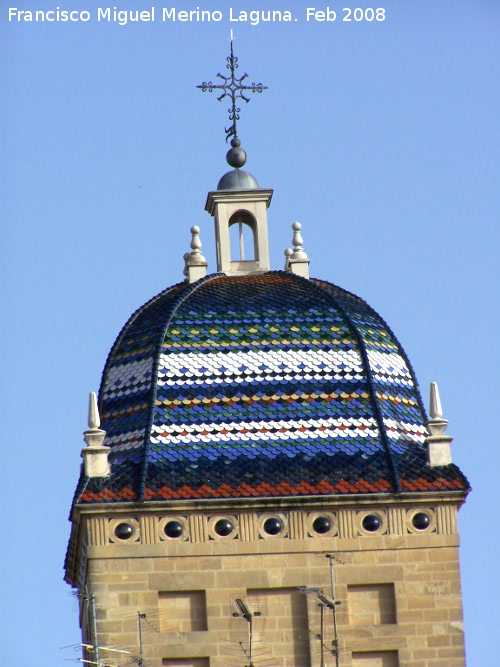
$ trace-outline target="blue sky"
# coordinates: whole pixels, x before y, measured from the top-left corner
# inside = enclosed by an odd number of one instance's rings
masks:
[[[461,556],[468,666],[496,663],[499,586],[497,399],[498,263],[498,81],[500,6],[493,0],[388,0],[377,5],[385,9],[385,21],[344,21],[343,4],[353,9],[378,6],[368,2],[324,3],[337,10],[336,22],[305,21],[307,1],[215,0],[156,5],[157,21],[124,25],[97,21],[98,0],[59,0],[60,8],[90,12],[90,22],[9,22],[7,2],[0,9],[2,116],[1,154],[2,266],[4,325],[2,331],[4,522],[2,557],[2,663],[25,667],[40,664],[61,667],[75,654],[60,647],[79,642],[77,605],[61,574],[70,525],[67,520],[79,468],[88,392],[97,389],[107,353],[128,315],[153,295],[182,278],[182,256],[189,248],[191,224],[200,225],[204,252],[214,271],[213,224],[204,209],[206,196],[225,171],[227,104],[194,87],[224,70],[230,29],[234,29],[241,73],[270,87],[243,108],[238,132],[248,155],[247,168],[263,187],[275,188],[269,221],[272,268],[283,268],[283,250],[291,244],[291,223],[300,221],[313,276],[324,278],[362,296],[387,320],[408,353],[427,401],[429,381],[438,381],[449,433],[454,436],[453,455],[475,489],[460,512]],[[242,10],[289,10],[297,21],[255,24],[228,21],[231,5],[235,16]],[[162,6],[222,12],[221,22],[162,22]],[[59,5],[44,0],[26,0],[19,9],[49,11]],[[148,9],[153,1],[123,0],[118,9]]]

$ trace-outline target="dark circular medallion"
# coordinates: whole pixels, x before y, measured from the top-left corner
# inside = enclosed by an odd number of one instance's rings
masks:
[[[320,534],[327,533],[331,529],[332,525],[331,519],[327,517],[323,516],[318,516],[313,523],[313,527],[314,531]]]
[[[369,514],[364,517],[362,521],[362,525],[365,530],[371,532],[375,532],[380,528],[381,524],[381,520],[378,515],[373,514]]]
[[[218,535],[223,536],[228,536],[233,531],[234,527],[233,522],[228,519],[219,519],[215,524],[215,531]]]
[[[130,538],[134,533],[134,529],[132,525],[128,523],[119,523],[115,528],[115,536],[122,540],[126,540]]]
[[[167,537],[172,538],[177,538],[181,536],[183,531],[183,526],[179,521],[175,520],[171,520],[166,523],[164,528],[164,532]]]
[[[424,530],[429,527],[431,521],[429,515],[423,512],[419,512],[414,515],[412,519],[412,523],[415,528],[419,530]]]
[[[270,535],[276,535],[280,533],[283,527],[283,525],[280,519],[276,517],[269,517],[264,523],[264,531]]]

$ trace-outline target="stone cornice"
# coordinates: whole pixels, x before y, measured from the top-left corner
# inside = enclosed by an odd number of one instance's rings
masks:
[[[215,208],[217,203],[240,201],[244,203],[266,200],[267,207],[269,207],[273,193],[273,189],[255,189],[257,190],[236,191],[226,190],[216,191],[212,191],[208,193],[205,209],[207,211],[213,216],[215,212]]]
[[[356,508],[360,509],[369,506],[386,506],[406,504],[413,506],[443,503],[461,506],[466,498],[468,492],[456,491],[439,493],[433,492],[389,494],[361,494],[353,496],[320,496],[293,498],[243,498],[192,500],[169,500],[164,502],[150,501],[136,503],[132,502],[98,504],[92,505],[86,504],[74,505],[73,513],[97,515],[113,513],[114,517],[120,514],[141,513],[149,514],[160,511],[169,513],[184,512],[198,512],[203,511],[216,512],[236,510],[258,512],[282,509],[315,509]]]

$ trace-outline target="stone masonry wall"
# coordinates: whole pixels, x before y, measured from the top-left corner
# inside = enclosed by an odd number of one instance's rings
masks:
[[[249,623],[238,612],[235,600],[243,600],[255,614],[252,621],[253,641],[253,661],[256,667],[314,667],[320,665],[321,610],[315,592],[302,593],[298,587],[319,588],[331,596],[329,561],[324,552],[333,553],[335,591],[340,667],[461,667],[465,666],[458,554],[455,513],[446,508],[448,530],[437,531],[437,522],[421,533],[404,529],[404,518],[400,521],[401,535],[392,534],[387,522],[375,536],[356,528],[353,518],[352,538],[336,535],[312,536],[307,528],[307,516],[302,522],[295,516],[291,519],[301,526],[302,537],[290,538],[290,517],[285,516],[287,531],[264,540],[256,519],[254,531],[243,526],[252,522],[247,516],[239,533],[220,538],[214,532],[210,517],[187,520],[195,527],[188,540],[155,540],[150,518],[139,516],[119,519],[97,516],[88,519],[89,536],[86,585],[96,600],[99,645],[129,649],[134,657],[139,656],[138,613],[145,615],[142,625],[145,666],[152,667],[242,667],[248,663],[241,646],[248,652]],[[335,667],[335,659],[330,652],[334,636],[332,609],[324,608],[325,666]],[[120,521],[136,522],[131,541],[116,539],[113,530]],[[246,531],[253,539],[238,539]]]

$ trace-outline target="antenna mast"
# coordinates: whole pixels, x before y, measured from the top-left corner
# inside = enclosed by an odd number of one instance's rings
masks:
[[[335,659],[335,666],[339,667],[339,642],[337,629],[336,608],[339,603],[335,599],[335,587],[334,576],[333,561],[335,560],[340,563],[343,562],[333,554],[325,552],[325,556],[329,561],[331,592],[331,599],[333,604],[331,605],[333,618],[333,622],[334,638],[332,642],[333,652]]]
[[[90,596],[91,609],[92,623],[93,634],[94,652],[94,657],[96,664],[100,666],[100,659],[98,638],[97,631],[97,625],[96,608],[95,597],[93,593],[91,593]]]
[[[139,656],[134,660],[138,665],[140,667],[145,667],[145,664],[143,654],[142,623],[143,619],[155,632],[160,633],[159,629],[154,626],[148,619],[146,613],[142,613],[138,611],[137,614],[137,621],[139,644]]]
[[[248,660],[249,664],[245,667],[254,667],[253,660],[253,618],[261,615],[261,611],[253,611],[249,604],[245,601],[237,597],[233,602],[236,609],[232,616],[239,616],[244,618],[249,624],[249,646],[248,652],[240,641],[240,646]]]

